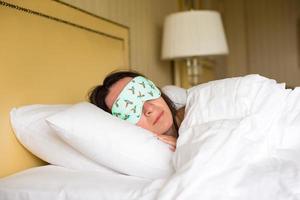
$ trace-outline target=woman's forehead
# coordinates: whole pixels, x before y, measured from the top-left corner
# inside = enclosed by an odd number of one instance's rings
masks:
[[[111,109],[114,102],[119,95],[123,89],[133,78],[131,77],[126,77],[119,80],[114,84],[110,87],[108,95],[106,97],[105,102],[109,109]]]

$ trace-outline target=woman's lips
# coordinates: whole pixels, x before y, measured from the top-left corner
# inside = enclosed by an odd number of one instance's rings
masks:
[[[153,124],[153,125],[156,124],[161,117],[163,115],[164,111],[162,111],[155,120]]]

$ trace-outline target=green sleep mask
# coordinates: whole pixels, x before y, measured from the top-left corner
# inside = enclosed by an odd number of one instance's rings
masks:
[[[134,124],[138,122],[141,117],[143,109],[143,105],[145,101],[160,98],[161,94],[158,88],[154,84],[153,82],[141,76],[137,76],[130,81],[124,88],[119,95],[113,104],[112,109],[112,115],[127,121]]]

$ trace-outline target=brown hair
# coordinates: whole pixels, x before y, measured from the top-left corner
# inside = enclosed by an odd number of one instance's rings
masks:
[[[134,71],[114,71],[107,75],[104,80],[102,85],[98,85],[91,89],[88,94],[89,100],[91,103],[97,106],[105,111],[109,113],[111,113],[111,111],[107,106],[105,102],[105,99],[109,92],[109,88],[115,83],[119,80],[126,77],[131,77],[133,78],[139,76],[147,77],[142,74],[138,72]],[[176,119],[176,109],[174,104],[167,95],[166,95],[162,92],[161,91],[161,95],[163,99],[164,99],[172,113],[174,128],[175,126],[176,133],[175,137],[178,137],[178,130],[179,128]]]

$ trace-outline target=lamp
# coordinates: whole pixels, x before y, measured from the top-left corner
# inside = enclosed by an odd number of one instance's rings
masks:
[[[164,25],[162,49],[162,59],[186,59],[188,70],[189,81],[192,86],[198,84],[199,76],[201,73],[202,68],[200,63],[198,62],[198,58],[204,56],[228,54],[228,48],[220,15],[218,12],[205,10],[190,10],[192,11],[187,11],[170,14],[165,18]]]

